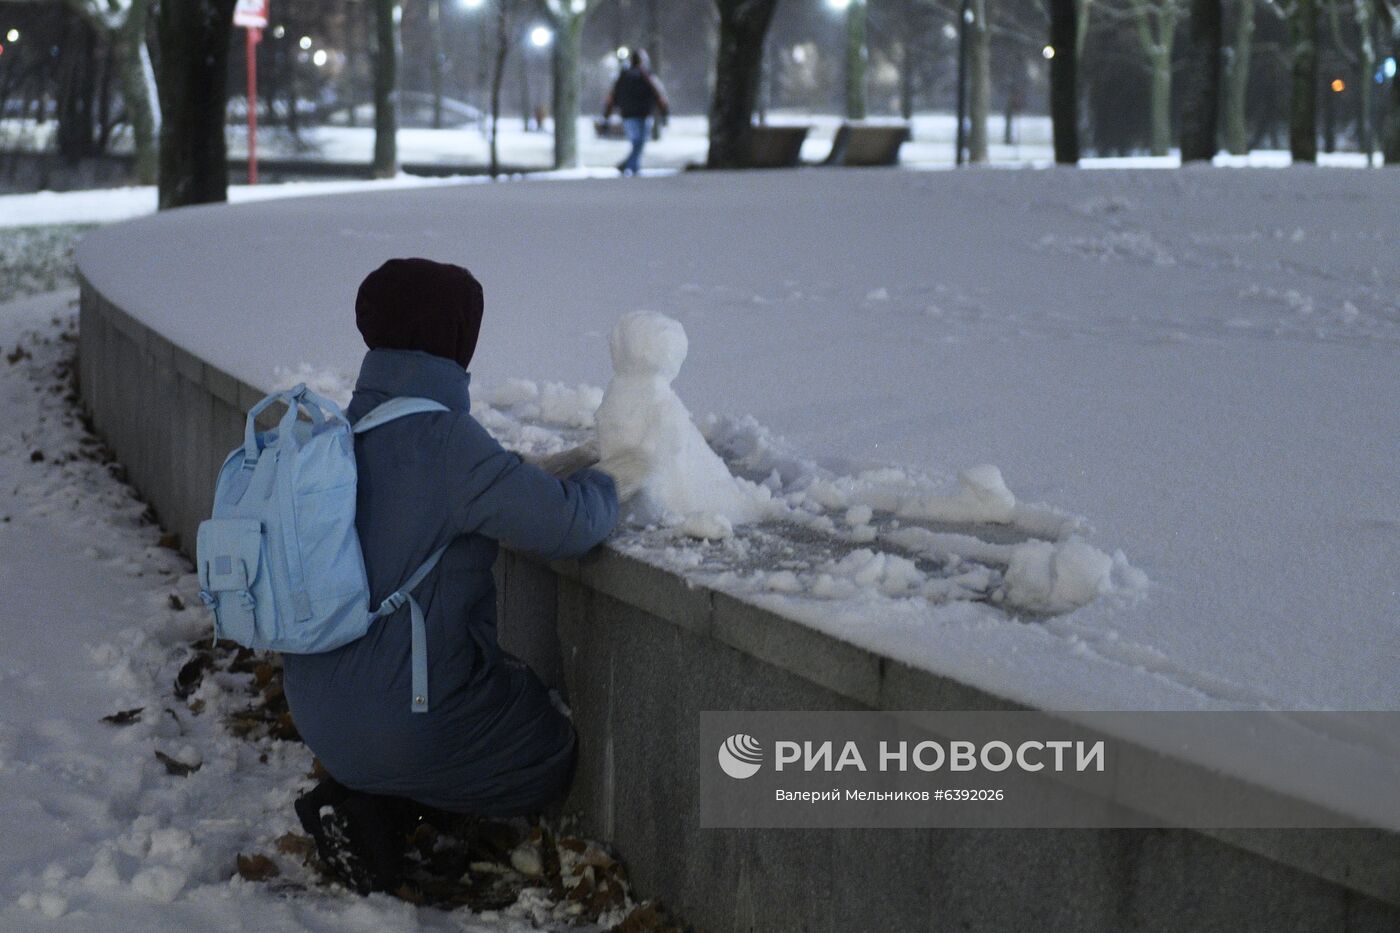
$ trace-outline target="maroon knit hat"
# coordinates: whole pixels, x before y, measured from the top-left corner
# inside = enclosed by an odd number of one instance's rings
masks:
[[[482,286],[469,271],[459,266],[418,258],[390,259],[364,279],[358,291],[356,302],[356,323],[368,348],[415,350],[454,360],[467,369],[475,350],[484,308]]]

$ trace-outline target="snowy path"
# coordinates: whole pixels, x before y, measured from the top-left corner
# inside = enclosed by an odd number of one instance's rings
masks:
[[[278,856],[288,890],[235,877],[235,854],[276,851],[271,840],[296,828],[291,803],[312,763],[301,743],[234,739],[220,724],[221,714],[237,707],[248,676],[208,676],[191,698],[202,710],[171,701],[170,687],[193,639],[207,635],[204,613],[174,606],[196,604],[197,584],[176,553],[159,545],[159,529],[142,520],[145,507],[116,479],[84,432],[53,373],[68,352],[76,293],[71,291],[0,305],[0,402],[8,416],[0,437],[0,633],[0,887],[0,929],[8,931],[167,931],[249,929],[272,931],[521,931],[537,928],[523,919],[481,919],[463,911],[448,913],[381,896],[365,899],[323,889],[289,893],[308,879],[294,858]],[[145,711],[129,726],[105,725],[101,717],[140,707]],[[156,752],[198,769],[186,777],[168,773]]]

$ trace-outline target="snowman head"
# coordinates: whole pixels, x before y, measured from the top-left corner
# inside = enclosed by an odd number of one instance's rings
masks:
[[[615,374],[627,376],[654,376],[669,383],[677,376],[688,352],[688,341],[682,325],[677,321],[655,312],[638,311],[625,314],[616,324],[611,335],[611,353]]]

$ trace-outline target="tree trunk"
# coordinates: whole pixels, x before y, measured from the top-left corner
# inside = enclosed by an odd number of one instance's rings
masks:
[[[1175,0],[1135,0],[1135,19],[1140,42],[1150,68],[1149,103],[1150,151],[1153,156],[1166,156],[1171,147],[1171,104],[1172,60],[1176,15]]]
[[[441,0],[429,0],[428,7],[430,50],[430,80],[432,99],[432,128],[442,129],[445,55],[441,30]]]
[[[396,103],[394,97],[398,81],[399,45],[398,0],[373,0],[376,26],[373,54],[375,111],[375,137],[372,173],[375,178],[393,178],[398,171]]]
[[[1152,156],[1164,156],[1168,154],[1171,146],[1171,62],[1169,54],[1155,53],[1150,56],[1151,71],[1149,108],[1150,130],[1150,151]]]
[[[900,41],[898,47],[900,51],[899,90],[899,107],[901,118],[906,121],[911,121],[914,108],[914,90],[915,86],[914,59],[910,40],[906,37]]]
[[[489,152],[489,174],[493,179],[499,176],[498,134],[501,109],[501,97],[510,39],[510,0],[496,0],[497,8],[496,24],[497,30],[490,90],[490,129]]]
[[[720,17],[714,88],[709,116],[709,146],[707,164],[710,168],[742,168],[749,159],[752,134],[751,122],[761,76],[764,39],[779,0],[715,0]]]
[[[577,125],[580,108],[580,62],[583,30],[587,9],[574,13],[571,7],[564,6],[565,11],[554,19],[555,33],[552,51],[552,113],[554,124],[554,168],[563,168],[578,165],[579,159]]]
[[[126,20],[114,35],[118,50],[119,80],[125,105],[128,123],[132,131],[135,156],[135,173],[138,184],[149,185],[156,184],[158,159],[155,141],[157,120],[151,92],[151,65],[146,43],[149,0],[132,0]]]
[[[661,0],[648,0],[647,9],[646,47],[650,56],[652,73],[659,76],[662,72],[664,47],[661,11]],[[651,136],[653,141],[660,140],[663,119],[657,119],[652,121]]]
[[[1292,68],[1290,112],[1290,151],[1294,163],[1315,163],[1317,154],[1317,39],[1318,27],[1315,0],[1291,0],[1288,15],[1289,39],[1292,52]]]
[[[61,80],[58,104],[58,124],[55,134],[58,155],[67,163],[74,164],[94,152],[94,135],[93,104],[96,88],[96,33],[85,18],[65,14],[65,22],[61,38],[57,46],[61,51]]]
[[[1230,153],[1236,155],[1245,155],[1249,152],[1247,117],[1248,86],[1255,18],[1255,0],[1238,0],[1232,41],[1227,60],[1228,64],[1225,80],[1224,123],[1225,146]]]
[[[164,0],[157,6],[157,33],[160,55],[158,87],[162,118],[159,135],[159,207],[163,209],[227,200],[228,168],[224,130],[227,99],[228,60],[234,0]]]
[[[1357,32],[1357,54],[1358,72],[1357,76],[1358,102],[1358,142],[1366,157],[1368,167],[1373,166],[1374,154],[1373,100],[1373,82],[1377,67],[1372,12],[1372,0],[1353,0]]]
[[[988,123],[990,116],[991,83],[990,62],[990,30],[987,15],[987,0],[970,0],[974,20],[970,25],[970,80],[969,109],[970,125],[968,139],[969,160],[973,163],[986,163],[989,158]]]
[[[1390,91],[1382,123],[1384,130],[1383,152],[1386,166],[1400,168],[1400,76],[1390,78]],[[1400,8],[1392,8],[1390,12],[1390,55],[1400,61]]]
[[[850,0],[846,10],[846,38],[844,72],[845,84],[845,114],[848,120],[864,120],[867,114],[866,71],[868,52],[866,39],[867,7],[866,0]]]
[[[1092,5],[1090,0],[1074,0],[1075,4],[1076,27],[1075,52],[1077,62],[1083,60],[1086,39],[1089,31],[1090,17]]]
[[[1050,61],[1050,105],[1053,128],[1054,156],[1057,163],[1074,165],[1079,161],[1077,64],[1077,20],[1075,0],[1049,0],[1050,24],[1049,45],[1053,55]]]
[[[1186,64],[1181,142],[1181,161],[1207,161],[1213,158],[1218,148],[1219,96],[1222,63],[1223,23],[1222,0],[1191,0],[1188,55]]]

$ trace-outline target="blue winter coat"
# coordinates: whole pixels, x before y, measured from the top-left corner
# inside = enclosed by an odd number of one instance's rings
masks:
[[[608,536],[617,519],[618,503],[612,479],[589,469],[561,481],[503,449],[469,413],[469,374],[453,361],[420,352],[376,349],[366,354],[348,413],[352,422],[392,396],[420,396],[445,404],[451,411],[408,416],[354,438],[358,469],[357,526],[375,607],[392,592],[438,547],[451,542],[435,571],[414,591],[425,615],[429,669],[429,712],[410,712],[410,632],[408,606],[374,624],[363,638],[322,655],[284,655],[285,687],[292,715],[305,741],[333,776],[350,788],[407,797],[443,809],[487,815],[517,815],[537,810],[564,791],[575,750],[571,723],[555,709],[536,675],[498,646],[493,566],[500,541],[551,560],[580,556]]]

